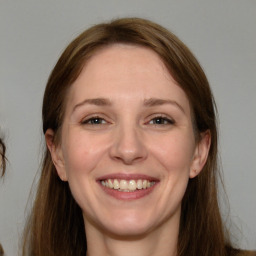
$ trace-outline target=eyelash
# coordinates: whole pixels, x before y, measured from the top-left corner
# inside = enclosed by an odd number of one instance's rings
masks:
[[[160,123],[153,123],[153,125],[171,125],[175,124],[175,121],[174,120],[169,118],[165,116],[159,115],[161,116],[157,116],[151,119],[148,123],[152,122],[153,121],[160,121]]]
[[[163,126],[170,125],[174,125],[175,123],[175,121],[174,120],[169,118],[165,116],[160,115],[151,119],[145,124],[157,125],[155,126],[161,125],[165,125]],[[82,120],[81,124],[86,125],[103,125],[108,123],[105,119],[99,116],[95,116],[84,120]],[[153,123],[150,122],[154,121],[153,122]]]
[[[84,125],[96,125],[108,123],[107,122],[105,119],[98,116],[93,116],[95,117],[91,117],[88,119],[82,120],[81,124],[82,123]],[[103,121],[106,123],[98,123],[100,120],[101,122]],[[98,122],[93,123],[91,122],[95,121],[98,120]]]

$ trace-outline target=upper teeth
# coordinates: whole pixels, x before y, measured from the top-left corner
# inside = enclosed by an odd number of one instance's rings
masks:
[[[103,186],[117,190],[127,192],[131,191],[135,191],[137,189],[145,189],[150,187],[154,185],[155,183],[154,181],[142,180],[140,179],[136,181],[134,180],[127,180],[109,179],[107,180],[102,180],[101,183]]]

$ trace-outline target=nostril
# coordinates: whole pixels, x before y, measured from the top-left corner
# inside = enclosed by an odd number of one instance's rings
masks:
[[[128,164],[129,165],[135,162],[141,161],[141,160],[145,159],[147,155],[147,151],[144,143],[141,139],[137,134],[135,130],[134,132],[132,129],[128,131],[128,127],[126,130],[119,134],[114,138],[113,143],[110,149],[110,156],[114,159],[118,161],[122,161],[124,164]]]
[[[139,161],[144,158],[140,156],[135,156],[131,154],[127,155],[128,154],[123,154],[122,156],[118,156],[114,157],[117,161],[121,161],[125,164],[129,165]]]

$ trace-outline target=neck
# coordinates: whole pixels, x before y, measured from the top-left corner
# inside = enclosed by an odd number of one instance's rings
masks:
[[[104,233],[103,231],[96,228],[92,225],[86,225],[87,249],[87,256],[131,256],[129,255],[138,256],[176,256],[177,254],[178,233],[179,229],[179,220],[174,223],[163,223],[162,226],[146,234],[134,237],[130,237],[124,236],[120,237]]]

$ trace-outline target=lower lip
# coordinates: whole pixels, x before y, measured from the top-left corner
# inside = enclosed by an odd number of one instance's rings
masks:
[[[158,183],[156,183],[152,186],[151,187],[146,189],[136,190],[132,192],[124,192],[113,189],[111,189],[101,185],[101,183],[99,183],[104,192],[113,197],[120,200],[134,200],[142,198],[150,194],[155,188]]]

